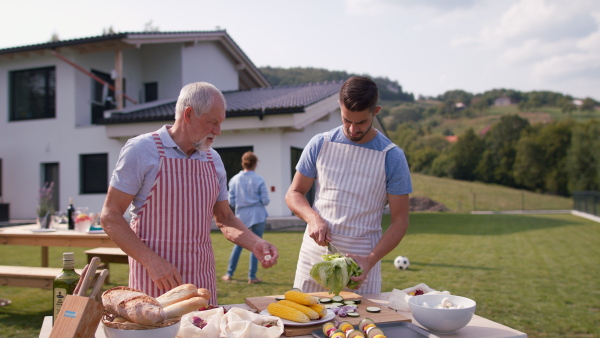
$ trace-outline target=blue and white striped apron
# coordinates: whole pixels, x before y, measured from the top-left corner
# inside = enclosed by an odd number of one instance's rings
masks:
[[[329,134],[325,132],[323,145],[317,159],[317,171],[315,201],[313,208],[326,222],[330,230],[333,244],[342,252],[364,256],[369,255],[382,237],[381,221],[383,210],[387,202],[385,159],[387,151],[396,146],[393,142],[383,150],[379,151],[342,143],[331,142]],[[294,287],[299,288],[304,292],[320,292],[326,290],[311,278],[310,271],[313,265],[322,260],[321,255],[330,253],[326,247],[320,246],[308,236],[308,227],[304,234],[295,276]],[[381,265],[379,261],[371,270],[368,276],[359,289],[350,291],[360,294],[380,293],[381,289]]]

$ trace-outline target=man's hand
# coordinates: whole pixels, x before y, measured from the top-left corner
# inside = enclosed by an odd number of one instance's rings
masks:
[[[315,218],[315,220],[307,223],[309,236],[320,246],[326,246],[331,240],[331,236],[329,228],[324,220],[320,216]]]
[[[346,254],[347,257],[354,259],[359,266],[363,271],[360,276],[353,276],[349,278],[354,281],[359,283],[355,289],[360,288],[362,284],[365,280],[368,274],[372,268],[376,263],[372,263],[369,256],[362,256],[351,254]]]
[[[153,259],[151,264],[144,265],[150,276],[150,277],[154,283],[159,289],[167,291],[172,289],[178,286],[183,284],[182,278],[179,272],[176,267],[169,262],[163,258],[157,255],[158,259]]]
[[[260,261],[263,268],[269,268],[277,264],[277,260],[279,256],[277,248],[273,245],[265,240],[262,239],[255,242],[253,246],[252,251],[259,261]]]

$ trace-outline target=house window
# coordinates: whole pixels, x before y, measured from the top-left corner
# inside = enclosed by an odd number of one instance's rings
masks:
[[[9,121],[31,120],[34,119],[55,118],[56,114],[56,106],[55,102],[56,92],[56,85],[55,66],[48,67],[15,71],[9,72]]]
[[[91,81],[91,95],[92,99],[91,110],[91,123],[94,124],[99,120],[103,118],[103,114],[105,110],[113,109],[116,107],[114,99],[114,91],[109,89],[108,84],[115,86],[110,74],[91,69],[91,73],[108,83],[107,85],[104,85],[92,78]]]
[[[144,84],[145,90],[145,102],[157,101],[158,97],[158,83],[156,82],[152,82],[150,83],[146,83]]]
[[[253,146],[246,146],[244,147],[233,147],[215,148],[221,158],[226,170],[227,176],[227,183],[235,175],[243,169],[241,163],[241,159],[243,154],[248,151],[253,151]]]
[[[108,189],[108,154],[104,153],[102,154],[92,154],[80,155],[80,194],[88,194],[107,193]]]

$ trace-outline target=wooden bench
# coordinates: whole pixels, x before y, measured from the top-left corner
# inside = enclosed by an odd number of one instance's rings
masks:
[[[128,264],[128,255],[119,248],[101,247],[92,249],[84,251],[86,252],[88,263],[90,262],[93,257],[99,257],[102,263],[99,269],[109,269],[111,263],[115,263]],[[105,278],[105,283],[109,283],[110,272],[106,279]]]
[[[54,279],[61,273],[62,268],[39,267],[17,266],[8,266],[0,265],[0,286],[32,287],[46,289],[52,289]],[[82,269],[76,269],[75,271],[80,274],[82,273]],[[98,271],[95,276],[98,277],[99,273]]]

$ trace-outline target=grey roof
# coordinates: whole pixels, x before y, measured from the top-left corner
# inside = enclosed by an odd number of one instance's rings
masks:
[[[260,88],[238,91],[223,92],[227,103],[227,117],[258,116],[262,119],[263,116],[278,114],[303,113],[307,107],[338,93],[344,81],[333,81],[329,82],[323,82],[274,87]],[[124,108],[120,111],[111,111],[110,117],[97,122],[101,124],[110,124],[133,123],[157,121],[172,121],[174,117],[176,99],[156,101]]]
[[[0,54],[5,54],[38,50],[43,49],[51,49],[78,45],[99,42],[146,36],[155,36],[186,35],[219,35],[227,32],[223,30],[217,30],[215,31],[187,31],[181,32],[177,31],[169,32],[125,32],[88,37],[65,40],[54,41],[36,44],[5,48],[0,49]]]

